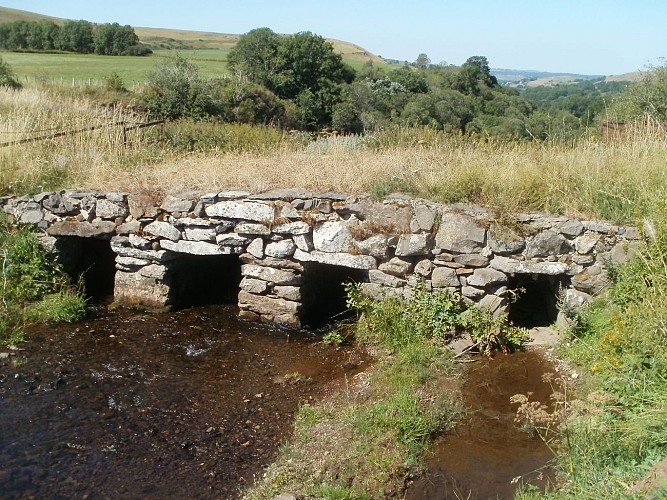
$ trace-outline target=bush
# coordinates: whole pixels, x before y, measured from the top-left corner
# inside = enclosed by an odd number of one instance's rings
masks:
[[[21,88],[21,84],[16,79],[9,65],[0,57],[0,87],[7,87],[17,89]]]
[[[22,339],[24,327],[31,322],[60,321],[72,322],[81,318],[85,313],[85,299],[81,293],[69,287],[67,278],[51,257],[47,255],[34,234],[25,229],[14,229],[1,218],[0,226],[0,342],[15,342]]]

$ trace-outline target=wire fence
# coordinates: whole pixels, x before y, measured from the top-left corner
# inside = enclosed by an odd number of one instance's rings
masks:
[[[122,141],[123,145],[127,147],[130,143],[128,139],[128,131],[158,126],[160,127],[160,142],[163,147],[166,143],[165,124],[165,120],[153,120],[153,121],[138,123],[129,123],[122,121],[102,124],[75,130],[58,131],[53,133],[36,136],[0,143],[0,148],[41,141],[48,140],[69,135],[73,135],[106,128],[121,127]]]

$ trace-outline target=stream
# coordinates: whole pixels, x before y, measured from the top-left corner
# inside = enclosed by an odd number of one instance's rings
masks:
[[[73,498],[234,498],[275,458],[279,445],[288,439],[299,404],[322,396],[365,367],[366,358],[356,350],[329,346],[304,332],[289,332],[269,326],[243,322],[237,319],[235,306],[209,306],[159,314],[144,314],[121,309],[109,311],[101,307],[93,318],[76,324],[44,325],[29,330],[30,341],[0,360],[0,495],[3,499],[26,498],[68,499]]]

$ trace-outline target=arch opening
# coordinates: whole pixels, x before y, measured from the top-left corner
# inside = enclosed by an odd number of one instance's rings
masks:
[[[113,302],[115,271],[116,273],[115,260],[116,255],[111,248],[110,241],[106,240],[73,236],[58,237],[55,244],[57,260],[74,285],[82,282],[87,301],[94,303],[108,303]]]
[[[515,299],[509,304],[508,318],[514,325],[528,328],[548,326],[555,322],[559,313],[558,302],[560,289],[569,287],[570,281],[568,277],[563,275],[555,276],[540,274],[519,274],[509,277],[509,289],[517,292]]]
[[[352,314],[347,309],[344,284],[348,282],[368,282],[368,271],[327,264],[309,262],[304,264],[303,283],[301,290],[302,304],[299,314],[300,323],[305,327],[316,329],[348,317]]]
[[[169,263],[169,276],[168,281],[170,289],[168,302],[174,309],[182,309],[187,307],[226,304],[237,304],[241,274],[241,263],[238,255],[197,255],[183,254]]]

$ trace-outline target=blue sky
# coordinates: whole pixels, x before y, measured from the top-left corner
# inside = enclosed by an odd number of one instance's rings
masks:
[[[486,55],[492,67],[592,74],[619,74],[664,63],[661,58],[667,56],[667,0],[411,0],[329,0],[200,0],[196,1],[170,0],[16,0],[12,1],[0,0],[0,5],[70,19],[83,19],[95,22],[117,22],[124,25],[170,28],[240,34],[255,28],[266,26],[279,33],[306,31],[355,43],[382,57],[412,61],[424,51],[434,63],[444,62],[460,65],[471,55]]]

